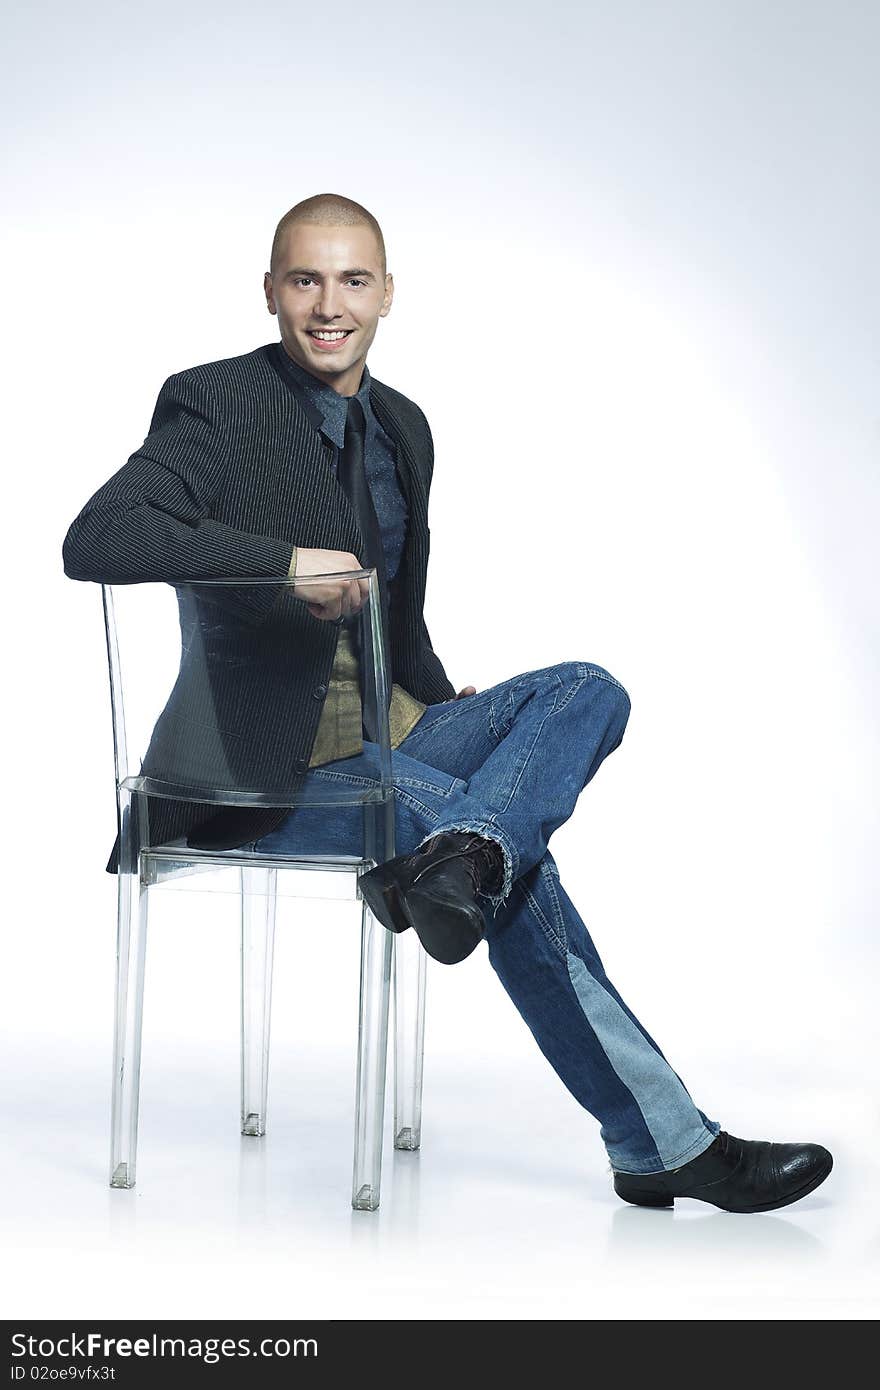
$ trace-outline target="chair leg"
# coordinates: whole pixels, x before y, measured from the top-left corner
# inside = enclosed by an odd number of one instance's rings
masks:
[[[352,1193],[352,1208],[359,1210],[376,1210],[379,1205],[384,1122],[385,1086],[393,936],[370,912],[366,902],[362,901],[361,959],[354,1159]]]
[[[241,881],[241,1134],[262,1137],[266,1127],[270,1025],[274,941],[277,894],[277,868],[244,867],[240,869]]]
[[[420,1146],[424,1045],[426,969],[427,954],[412,930],[393,937],[394,961],[395,1066],[394,1103],[394,1148],[404,1150],[417,1150]]]
[[[117,1188],[131,1188],[135,1185],[144,982],[148,913],[148,888],[141,880],[138,824],[139,802],[137,794],[120,794],[120,859],[118,869],[118,903],[113,1073],[112,1087],[110,1185]]]

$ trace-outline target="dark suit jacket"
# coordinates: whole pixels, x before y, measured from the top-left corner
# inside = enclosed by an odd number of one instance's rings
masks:
[[[363,542],[355,517],[331,466],[333,456],[291,382],[273,360],[278,344],[268,344],[243,355],[200,365],[170,376],[163,384],[144,445],[94,495],[72,523],[63,545],[64,571],[71,578],[112,584],[235,577],[286,577],[294,546],[341,549],[363,558]],[[244,786],[258,786],[263,772],[273,786],[285,779],[293,791],[304,782],[336,649],[337,626],[312,617],[303,603],[271,584],[248,591],[244,605],[232,588],[217,591],[217,601],[226,602],[225,626],[248,659],[217,662],[214,676],[188,670],[185,648],[178,681],[158,722],[142,771],[176,781],[175,770],[210,785],[227,785],[230,767]],[[433,468],[433,443],[427,420],[416,403],[372,377],[370,399],[378,420],[397,446],[397,472],[410,512],[400,569],[391,585],[390,636],[393,679],[426,704],[453,698],[455,691],[432,647],[423,614],[429,546],[428,501]],[[266,834],[287,816],[286,807],[216,809],[201,803],[148,797],[149,843],[154,846],[183,835],[196,847],[235,848]],[[181,624],[201,617],[185,611],[194,591],[181,590]],[[118,834],[106,871],[118,870]],[[236,732],[219,747],[217,730],[229,730],[232,721]],[[213,701],[217,718],[205,721],[205,700]],[[228,778],[213,783],[222,766]]]

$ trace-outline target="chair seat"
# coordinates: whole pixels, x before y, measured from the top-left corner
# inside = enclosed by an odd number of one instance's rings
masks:
[[[356,867],[369,861],[362,856],[334,854],[328,855],[293,855],[281,853],[253,853],[242,847],[230,849],[202,850],[188,846],[185,835],[142,850],[142,858],[171,859],[180,862],[209,862],[241,864],[245,866],[306,865],[330,869],[335,866],[342,868]]]
[[[360,897],[355,879],[359,872],[372,866],[373,861],[360,856],[335,854],[321,855],[257,854],[241,848],[203,851],[189,847],[184,837],[141,851],[141,882],[144,886],[161,885],[165,887],[236,893],[269,891],[268,873],[275,872],[270,891],[280,896],[335,899]],[[194,875],[200,876],[197,885],[190,881]],[[225,871],[238,868],[239,873],[232,875]],[[345,875],[346,881],[340,881],[338,875]],[[216,880],[212,882],[208,876],[213,874]]]

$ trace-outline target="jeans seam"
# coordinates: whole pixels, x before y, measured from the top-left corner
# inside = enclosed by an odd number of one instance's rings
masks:
[[[482,704],[489,692],[485,692],[476,692],[473,696],[463,697],[462,700],[456,702],[456,707],[452,708],[428,722],[420,729],[418,721],[406,739],[411,741],[414,747],[418,741],[417,735],[422,734],[428,736],[436,729],[455,719],[462,711],[467,700],[473,700]],[[490,697],[489,702],[490,708],[492,702]],[[479,697],[483,694],[483,700]],[[473,709],[472,705],[468,708]]]
[[[393,792],[396,799],[407,806],[433,824],[441,817],[439,812],[400,787],[395,785]]]
[[[547,888],[548,893],[552,899],[560,940],[567,954],[568,949],[567,934],[565,930],[564,918],[556,889],[555,875],[549,863],[542,860],[539,867]]]
[[[494,701],[490,701],[488,712],[488,722],[492,733],[497,743],[501,742],[504,736],[498,729],[495,717]]]
[[[462,779],[452,776],[452,786],[442,787],[435,783],[406,774],[400,775],[392,772],[392,787],[402,786],[413,787],[445,797],[450,797],[456,792],[466,789],[467,783]],[[326,771],[322,768],[312,768],[311,772],[319,772],[323,778],[342,783],[371,787],[376,786],[376,779],[361,777],[356,774],[332,772]]]
[[[537,920],[547,940],[555,949],[561,958],[565,959],[567,955],[567,946],[561,942],[545,916],[539,904],[525,884],[519,879],[515,885],[522,893],[526,900],[527,905]]]
[[[546,711],[542,720],[534,735],[533,741],[528,753],[519,771],[505,803],[500,809],[502,813],[508,811],[532,757],[543,730],[544,725],[555,710],[556,706],[555,701],[558,695],[558,690],[561,689],[561,684],[557,689],[553,704],[550,709]]]
[[[588,677],[584,676],[572,683],[571,683],[563,699],[559,703],[555,703],[551,713],[555,715],[565,708],[566,705],[585,682]]]
[[[394,785],[413,787],[419,790],[432,792],[438,795],[448,797],[458,791],[466,789],[467,784],[461,779],[453,777],[453,784],[447,788],[443,788],[432,782],[407,775],[399,776],[392,775]]]
[[[341,773],[328,771],[320,767],[309,768],[309,772],[317,774],[322,778],[345,783],[371,787],[376,785],[376,779],[364,777],[351,773]]]
[[[609,674],[601,672],[594,668],[588,666],[586,671],[591,675],[615,686],[623,692],[627,697],[631,705],[631,698],[628,692],[622,684]]]

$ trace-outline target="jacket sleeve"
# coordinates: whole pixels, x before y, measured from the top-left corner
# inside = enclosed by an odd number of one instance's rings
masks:
[[[422,699],[431,704],[455,698],[456,691],[447,676],[440,660],[433,651],[427,627],[423,622],[422,673]]]
[[[422,621],[422,653],[421,698],[432,703],[444,701],[455,697],[456,691],[449,679],[439,658],[433,650],[429,632],[423,616]],[[427,490],[429,499],[433,473],[434,457],[433,438],[426,418],[422,412],[422,417],[427,436],[429,465],[427,476]]]
[[[207,386],[190,370],[169,376],[161,388],[147,438],[125,464],[89,500],[69,527],[62,549],[65,574],[70,578],[111,584],[238,577],[286,577],[292,560],[293,543],[238,530],[214,520],[207,514],[227,474],[227,447],[221,414]]]

